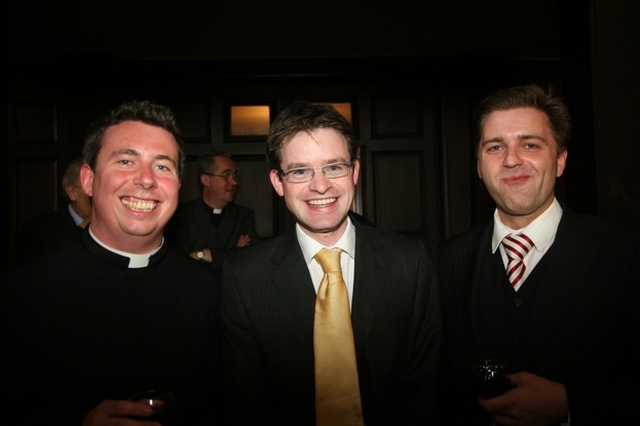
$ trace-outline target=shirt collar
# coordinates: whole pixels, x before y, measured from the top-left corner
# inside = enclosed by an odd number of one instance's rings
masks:
[[[492,253],[495,253],[504,237],[510,234],[524,232],[532,241],[537,251],[541,251],[549,244],[553,241],[558,226],[562,215],[562,208],[555,197],[553,203],[538,217],[528,225],[522,229],[516,230],[509,228],[500,221],[497,208],[494,212],[494,226],[492,238]]]
[[[153,255],[157,253],[164,245],[164,237],[159,247],[148,253],[144,254],[138,254],[130,253],[115,249],[105,244],[96,237],[93,233],[90,226],[89,228],[89,233],[94,240],[101,246],[105,249],[113,253],[115,253],[125,258],[129,258],[128,268],[142,268],[148,266]]]
[[[74,221],[77,226],[78,226],[83,222],[83,218],[77,214],[73,208],[71,203],[68,203],[68,210]]]
[[[317,252],[321,249],[325,247],[307,235],[302,229],[298,223],[296,223],[296,232],[297,238],[303,253],[304,258],[307,264],[310,264]],[[347,218],[347,225],[344,233],[343,234],[333,247],[337,247],[341,249],[352,258],[354,258],[355,252],[355,228],[352,223],[350,218]]]

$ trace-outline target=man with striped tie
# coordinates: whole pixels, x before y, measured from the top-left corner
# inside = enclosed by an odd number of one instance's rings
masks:
[[[575,213],[555,198],[555,181],[565,170],[571,126],[569,112],[561,99],[534,85],[505,89],[491,94],[480,104],[476,153],[478,174],[497,205],[493,219],[489,224],[448,239],[438,247],[436,258],[443,312],[442,397],[441,411],[444,424],[489,425],[491,416],[498,425],[581,425],[625,424],[640,397],[638,367],[640,363],[640,289],[637,275],[640,262],[640,249],[634,240],[639,238],[638,227]],[[472,361],[485,358],[502,359],[508,363],[510,384],[500,396],[480,399],[470,377]]]

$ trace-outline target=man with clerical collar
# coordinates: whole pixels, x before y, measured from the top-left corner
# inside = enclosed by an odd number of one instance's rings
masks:
[[[219,414],[217,407],[218,310],[219,306],[217,275],[201,264],[166,244],[163,235],[165,226],[177,207],[185,156],[180,135],[171,109],[144,101],[130,101],[113,110],[91,126],[85,141],[81,174],[81,187],[93,202],[91,220],[82,237],[68,246],[8,272],[0,301],[0,335],[6,344],[0,364],[0,376],[11,391],[1,404],[20,418],[15,423],[23,425],[55,423],[94,426],[120,423],[143,424],[164,408],[163,426],[190,424],[214,424]],[[163,399],[138,399],[135,395],[158,389],[167,390]]]
[[[216,150],[202,154],[198,157],[197,170],[198,181],[201,189],[201,196],[196,199],[180,204],[168,227],[167,242],[213,269],[219,270],[228,255],[260,242],[255,227],[255,214],[252,209],[233,203],[240,179],[235,162],[229,152]]]

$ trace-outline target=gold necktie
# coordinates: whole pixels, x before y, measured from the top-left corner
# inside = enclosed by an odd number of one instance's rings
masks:
[[[347,291],[342,275],[340,263],[341,249],[322,249],[314,256],[323,268],[324,274],[316,299],[314,323],[314,349],[316,392],[316,426],[363,425],[354,340]]]

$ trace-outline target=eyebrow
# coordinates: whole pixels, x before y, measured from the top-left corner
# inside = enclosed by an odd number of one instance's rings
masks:
[[[294,163],[289,165],[290,166],[285,169],[287,170],[291,169],[304,168],[308,168],[313,167],[315,166],[312,166],[308,163]],[[323,166],[338,163],[349,162],[349,161],[342,158],[335,158],[327,160],[320,166]]]
[[[518,134],[517,136],[518,140],[528,140],[532,139],[539,140],[545,142],[547,142],[545,138],[541,136],[533,134]],[[497,142],[503,142],[504,140],[505,139],[501,136],[496,136],[496,137],[482,141],[482,145],[484,145],[488,143]]]
[[[141,156],[140,152],[134,149],[126,148],[127,149],[122,149],[112,152],[111,159],[118,155],[128,155],[137,157]],[[163,160],[171,162],[174,166],[178,163],[168,155],[164,154],[159,154],[154,156],[154,161]]]

